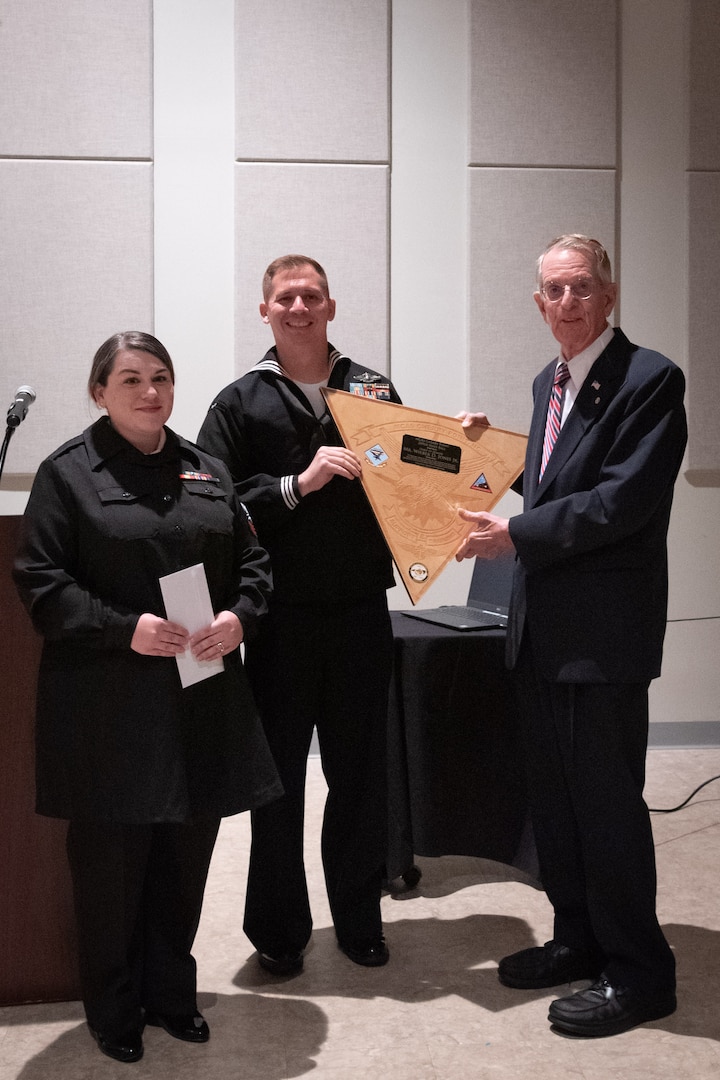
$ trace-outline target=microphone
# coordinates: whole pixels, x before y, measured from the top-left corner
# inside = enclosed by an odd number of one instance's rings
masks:
[[[8,410],[7,417],[7,427],[14,428],[18,427],[25,418],[29,407],[36,399],[36,393],[32,387],[25,385],[18,388],[13,402]]]

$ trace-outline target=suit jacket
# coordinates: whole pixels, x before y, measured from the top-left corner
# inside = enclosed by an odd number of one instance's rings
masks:
[[[508,636],[508,665],[515,666],[523,632],[529,633],[535,661],[548,679],[563,682],[643,682],[659,676],[667,610],[667,533],[674,486],[686,445],[687,427],[683,402],[685,381],[682,371],[662,354],[633,345],[618,328],[612,340],[592,366],[561,431],[541,482],[538,478],[548,403],[557,361],[553,361],[536,378],[533,385],[534,410],[530,430],[523,481],[524,512],[510,520],[510,533],[518,553],[511,603]]]

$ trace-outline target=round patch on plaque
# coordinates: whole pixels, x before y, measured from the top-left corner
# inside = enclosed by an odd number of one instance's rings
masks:
[[[428,569],[423,563],[415,562],[409,568],[409,574],[412,580],[416,582],[424,582],[428,577]]]

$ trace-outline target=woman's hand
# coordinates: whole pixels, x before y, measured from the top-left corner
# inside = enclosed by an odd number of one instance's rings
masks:
[[[149,613],[143,613],[138,620],[131,642],[131,648],[139,654],[153,656],[175,656],[183,652],[187,646],[189,637],[188,631],[180,625]]]
[[[237,648],[243,640],[243,627],[237,616],[232,612],[226,610],[218,613],[211,624],[192,635],[189,640],[189,645],[195,658],[202,661],[214,659],[227,654]]]

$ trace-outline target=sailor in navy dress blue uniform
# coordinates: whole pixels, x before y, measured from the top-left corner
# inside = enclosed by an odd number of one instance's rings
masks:
[[[353,962],[374,967],[387,961],[380,906],[387,842],[386,767],[387,698],[394,646],[385,590],[395,584],[390,555],[359,480],[360,462],[345,448],[320,392],[323,385],[400,402],[393,385],[380,374],[357,365],[327,342],[326,327],[335,311],[322,266],[303,256],[286,256],[276,260],[266,271],[260,313],[272,329],[276,343],[256,367],[220,392],[211,405],[197,440],[203,447],[225,461],[272,560],[274,586],[269,616],[247,653],[248,671],[266,732],[285,790],[283,798],[252,813],[253,837],[244,926],[264,968],[276,974],[299,973],[313,926],[303,860],[305,767],[315,727],[328,789],[322,829],[322,854],[327,892],[339,946]]]

